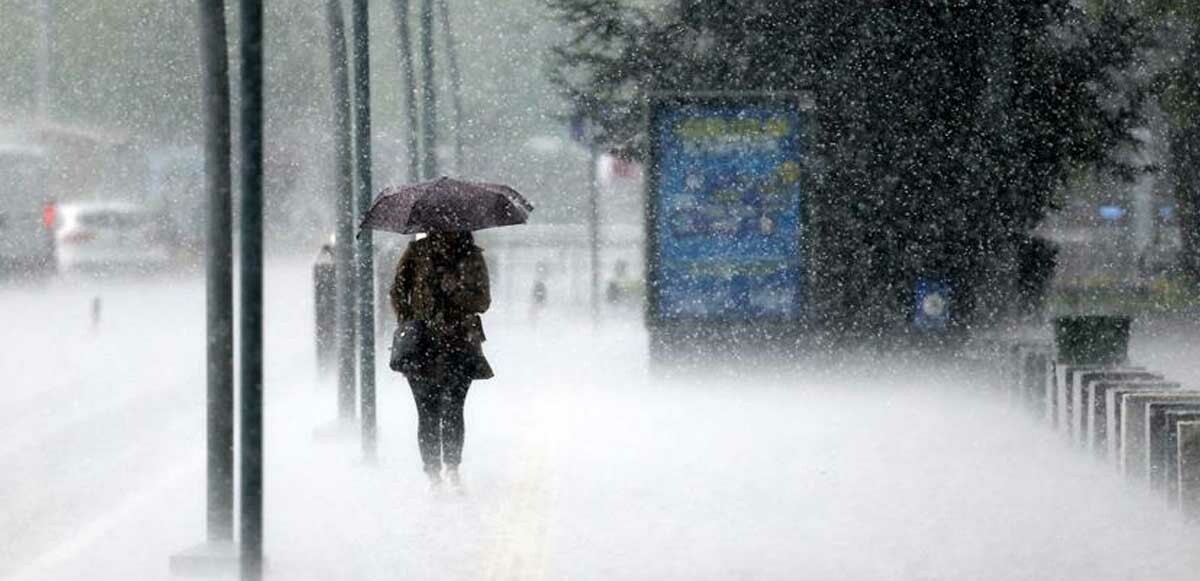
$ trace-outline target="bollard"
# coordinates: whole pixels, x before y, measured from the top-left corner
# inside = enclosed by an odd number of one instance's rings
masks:
[[[1128,388],[1125,393],[1131,390],[1149,391],[1179,389],[1180,385],[1174,382],[1159,380],[1155,381],[1099,381],[1091,384],[1087,394],[1088,400],[1088,406],[1092,413],[1086,418],[1084,440],[1084,447],[1101,457],[1108,457],[1109,411],[1113,409],[1116,396],[1109,398],[1109,392],[1113,390],[1120,390]]]
[[[1018,395],[1023,384],[1025,343],[1018,341],[1005,345],[1005,358],[1006,362],[1005,366],[1008,376],[1004,386],[1004,395],[1010,399]]]
[[[1181,421],[1200,421],[1200,404],[1193,403],[1162,405],[1152,404],[1147,407],[1147,430],[1148,456],[1147,475],[1152,487],[1164,491],[1169,499],[1177,501],[1176,474],[1174,459],[1174,452],[1176,448],[1176,426]]]
[[[1189,403],[1200,404],[1200,392],[1189,392],[1177,390],[1128,393],[1122,396],[1120,413],[1121,419],[1119,467],[1122,474],[1133,479],[1144,480],[1148,453],[1146,436],[1148,404],[1157,403]]]
[[[1098,405],[1093,396],[1096,384],[1100,382],[1161,381],[1163,377],[1140,368],[1114,368],[1102,370],[1084,370],[1076,374],[1074,381],[1068,388],[1071,392],[1067,400],[1072,403],[1068,416],[1070,436],[1074,442],[1086,448],[1090,447],[1087,432],[1088,422],[1094,419]]]
[[[1036,412],[1043,404],[1043,400],[1047,383],[1053,372],[1051,349],[1048,344],[1034,343],[1027,348],[1023,361],[1022,369],[1023,373],[1020,396],[1025,406],[1032,412]]]
[[[1075,413],[1075,404],[1071,399],[1071,395],[1074,391],[1074,386],[1079,374],[1089,371],[1103,371],[1105,367],[1092,364],[1086,364],[1082,365],[1068,362],[1061,362],[1058,366],[1059,371],[1055,384],[1053,403],[1051,413],[1053,427],[1070,435],[1071,416]]]
[[[336,282],[336,269],[331,245],[325,244],[322,248],[313,267],[314,325],[315,348],[318,372],[322,377],[329,375],[335,367],[337,352]]]
[[[1200,519],[1200,422],[1185,421],[1178,424],[1176,428],[1176,444],[1177,485],[1179,498],[1179,505],[1184,515],[1188,520],[1193,521]]]
[[[1051,348],[1046,354],[1047,364],[1046,375],[1042,379],[1039,389],[1037,405],[1040,409],[1043,421],[1050,422],[1053,412],[1053,401],[1056,387],[1056,383],[1058,372],[1058,366]]]
[[[1106,424],[1104,437],[1106,457],[1114,461],[1120,468],[1120,458],[1123,428],[1123,421],[1122,408],[1125,395],[1135,393],[1170,393],[1180,389],[1179,383],[1162,382],[1151,384],[1138,384],[1124,385],[1108,389],[1105,393],[1105,408]]]
[[[1152,489],[1165,491],[1164,480],[1166,473],[1166,447],[1173,444],[1165,434],[1171,414],[1200,414],[1200,401],[1182,402],[1166,401],[1168,402],[1152,402],[1145,404],[1144,461],[1139,470],[1142,479],[1149,483]],[[1183,394],[1190,393],[1184,390]]]
[[[1008,379],[1010,374],[1008,366],[1009,362],[1005,357],[1007,343],[997,338],[978,338],[972,345],[972,349],[966,352],[968,356],[978,360],[986,369],[989,376],[994,379],[994,385],[998,386],[997,389],[1003,389],[1004,382]]]

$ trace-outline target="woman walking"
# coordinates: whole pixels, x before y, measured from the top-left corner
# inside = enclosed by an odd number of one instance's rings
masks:
[[[391,302],[400,325],[413,321],[423,322],[422,355],[406,375],[413,394],[418,416],[418,446],[431,489],[438,490],[446,480],[457,492],[463,492],[459,471],[464,441],[464,404],[472,380],[492,378],[493,372],[482,351],[482,343],[485,339],[479,315],[488,309],[491,301],[487,265],[470,232],[433,232],[424,238],[411,242],[399,261],[390,295]]]

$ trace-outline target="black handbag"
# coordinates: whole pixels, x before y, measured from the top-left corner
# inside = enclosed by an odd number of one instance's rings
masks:
[[[425,321],[415,320],[409,320],[399,324],[394,334],[391,349],[389,367],[393,370],[407,375],[416,372],[427,357],[428,331]]]

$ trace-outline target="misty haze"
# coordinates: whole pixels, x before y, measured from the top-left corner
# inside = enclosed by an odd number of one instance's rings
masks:
[[[1165,0],[996,3],[773,0],[200,0],[0,0],[0,470],[0,579],[859,580],[1193,580],[1200,568],[1200,13],[1194,2]]]

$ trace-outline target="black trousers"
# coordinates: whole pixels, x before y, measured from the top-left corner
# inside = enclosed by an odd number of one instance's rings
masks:
[[[418,418],[418,443],[425,472],[439,473],[443,465],[456,466],[461,462],[465,431],[464,420],[464,405],[471,380],[458,374],[436,380],[408,378],[417,408]]]

